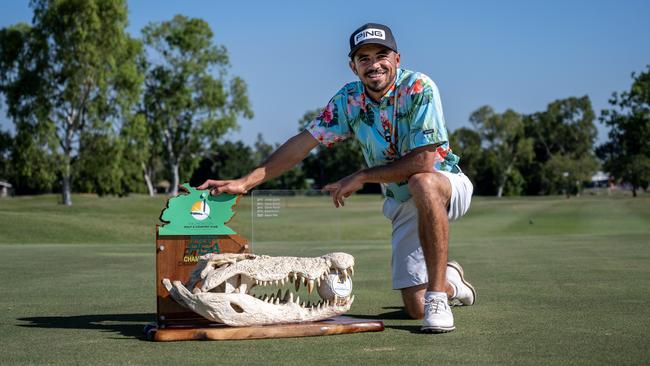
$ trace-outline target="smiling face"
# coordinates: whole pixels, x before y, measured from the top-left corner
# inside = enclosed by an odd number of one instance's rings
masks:
[[[388,91],[395,81],[397,68],[400,66],[400,55],[385,46],[374,44],[368,44],[356,51],[349,65],[352,70],[359,78],[365,87],[367,95],[377,101]]]

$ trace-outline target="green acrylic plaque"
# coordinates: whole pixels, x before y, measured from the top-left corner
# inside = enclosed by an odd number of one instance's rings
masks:
[[[209,190],[197,190],[186,183],[181,186],[185,192],[169,199],[160,216],[160,220],[165,223],[159,229],[159,235],[231,235],[237,233],[226,225],[235,214],[234,208],[239,200],[239,196],[225,193],[214,196],[210,195]]]

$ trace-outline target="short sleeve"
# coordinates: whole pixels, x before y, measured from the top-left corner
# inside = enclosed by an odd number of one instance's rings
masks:
[[[419,147],[429,145],[440,145],[448,142],[447,130],[445,124],[439,92],[437,87],[434,82],[424,75],[420,74],[417,80],[408,88],[408,92],[411,102],[411,115],[409,141],[409,149],[412,150]]]
[[[323,145],[330,147],[337,142],[342,141],[351,136],[351,132],[349,124],[348,117],[345,112],[347,109],[347,98],[345,94],[345,89],[342,89],[333,97],[317,117],[307,125],[306,130]]]

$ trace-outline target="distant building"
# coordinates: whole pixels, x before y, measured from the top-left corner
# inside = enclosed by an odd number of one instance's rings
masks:
[[[0,180],[0,198],[8,196],[12,187],[12,186],[10,183],[3,181]]]
[[[169,193],[171,185],[172,184],[168,181],[166,180],[162,180],[158,182],[155,187],[156,193],[161,194],[165,194]]]
[[[599,187],[603,188],[608,187],[608,185],[610,178],[608,174],[604,172],[600,171],[597,171],[591,178],[591,182],[590,186],[593,187]]]

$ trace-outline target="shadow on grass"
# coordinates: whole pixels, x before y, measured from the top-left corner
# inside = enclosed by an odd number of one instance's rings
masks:
[[[29,322],[29,324],[20,324],[21,327],[72,329],[84,329],[97,330],[103,332],[114,332],[122,335],[126,337],[135,338],[142,340],[146,340],[146,336],[143,331],[145,325],[155,320],[155,314],[151,313],[138,313],[136,314],[103,314],[72,316],[50,316],[36,317],[18,318],[19,321]]]
[[[403,307],[397,306],[391,307],[384,307],[381,309],[388,310],[395,309],[397,310],[388,311],[376,315],[362,314],[345,314],[346,316],[350,316],[356,318],[364,319],[381,320],[413,320],[406,312]],[[387,328],[408,331],[412,333],[420,333],[420,325],[401,325],[383,324]]]
[[[112,332],[117,333],[125,337],[147,340],[145,333],[143,331],[145,325],[155,320],[155,314],[143,313],[136,314],[103,314],[72,316],[50,316],[19,318],[17,320],[30,323],[17,325],[22,327],[33,328],[83,329],[96,330],[102,332]],[[375,315],[363,314],[345,314],[349,316],[362,319],[383,320],[412,320],[407,314],[402,307],[385,307],[381,309],[398,309]],[[408,331],[412,333],[420,333],[420,325],[385,325],[384,327],[399,330]]]

